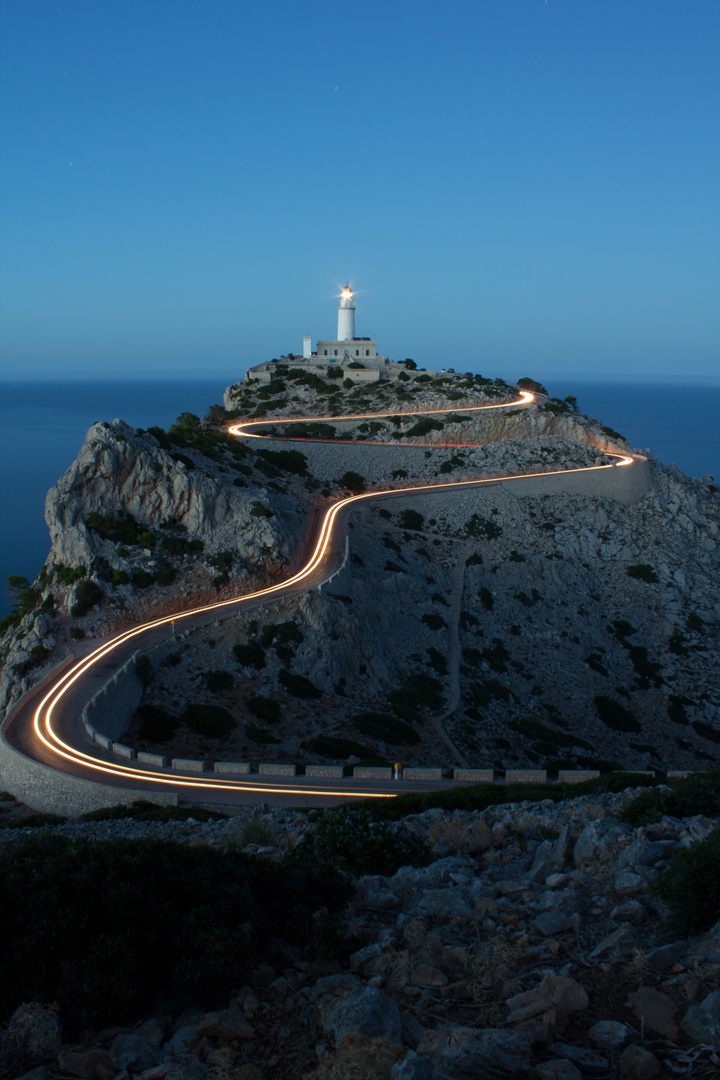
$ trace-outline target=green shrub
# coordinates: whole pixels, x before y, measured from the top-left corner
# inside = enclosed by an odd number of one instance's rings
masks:
[[[232,992],[268,954],[272,942],[280,938],[311,958],[315,949],[324,945],[315,912],[340,910],[349,894],[351,885],[327,866],[320,868],[298,859],[280,864],[249,858],[237,850],[185,845],[157,839],[91,841],[84,838],[69,839],[41,832],[0,848],[0,917],[3,926],[2,977],[2,1021],[23,1001],[56,1001],[64,1019],[66,1038],[77,1040],[83,1031],[116,1022],[131,1023],[150,1012],[157,994],[171,987],[183,1006],[224,1007]]]
[[[447,675],[448,673],[447,659],[440,651],[433,647],[425,649],[428,656],[428,662],[435,671],[442,676]]]
[[[640,724],[629,709],[613,699],[603,695],[599,695],[593,698],[600,720],[613,730],[623,732],[639,732],[641,728]]]
[[[421,621],[430,629],[436,631],[447,627],[447,623],[445,621],[440,615],[433,613],[427,613],[422,616]]]
[[[120,543],[135,546],[138,542],[139,528],[131,514],[123,517],[103,516],[96,512],[89,512],[84,519],[87,527],[97,532],[106,539],[116,544]]]
[[[304,676],[282,669],[279,674],[279,680],[282,686],[292,695],[300,698],[309,699],[314,699],[322,697],[322,691],[316,687]]]
[[[469,536],[482,539],[494,539],[499,537],[502,533],[502,528],[490,519],[486,519],[477,514],[473,514],[466,524],[466,531]]]
[[[124,585],[130,583],[130,576],[125,570],[114,570],[112,577],[112,583],[116,585]]]
[[[129,819],[144,822],[186,821],[190,818],[199,822],[226,820],[229,816],[221,811],[207,809],[197,806],[184,807],[159,805],[145,800],[137,800],[129,805],[119,805],[103,808],[81,815],[79,821],[92,822]]]
[[[142,721],[139,733],[140,738],[156,743],[168,741],[173,738],[181,722],[161,707],[150,703],[140,705],[135,715]]]
[[[176,574],[175,570],[170,564],[163,560],[158,560],[156,566],[153,577],[154,582],[161,586],[168,586],[175,580]]]
[[[135,668],[136,675],[140,680],[144,687],[148,685],[152,675],[153,667],[152,661],[148,655],[144,653],[137,657]]]
[[[419,531],[423,529],[424,523],[424,516],[417,511],[410,509],[405,509],[400,516],[399,523],[401,528],[408,530]]]
[[[275,835],[270,825],[264,820],[257,818],[252,818],[243,823],[240,835],[240,846],[243,848],[251,844],[262,846],[274,845],[276,839]]]
[[[273,451],[272,450],[258,450],[256,456],[271,464],[279,470],[297,475],[304,476],[307,474],[307,457],[302,453],[296,450],[289,450]]]
[[[703,815],[710,818],[720,817],[720,770],[716,769],[706,773],[701,773],[668,781],[667,786],[642,793],[630,802],[623,812],[621,817],[635,827],[647,825],[660,821],[664,815],[681,818]]]
[[[182,537],[171,536],[163,538],[161,545],[162,549],[175,556],[184,556],[202,553],[204,546],[202,541],[198,539],[189,539]]]
[[[14,665],[13,670],[14,674],[20,678],[23,678],[33,670],[44,663],[50,657],[50,652],[46,647],[41,644],[36,644],[30,651],[29,656],[24,660]]]
[[[252,741],[259,744],[276,744],[280,742],[280,739],[270,732],[256,725],[247,725],[245,735]]]
[[[711,725],[700,721],[693,721],[691,726],[695,732],[704,738],[715,743],[720,743],[720,730],[719,730]]]
[[[668,904],[682,932],[689,934],[697,934],[710,929],[720,916],[720,829],[716,829],[707,837],[692,844],[689,849],[676,852],[666,870],[660,874],[653,884],[653,891]]]
[[[154,582],[153,575],[147,571],[142,569],[138,569],[133,572],[131,577],[131,581],[134,587],[143,589],[150,587]]]
[[[68,585],[87,577],[87,570],[85,566],[71,567],[67,567],[59,564],[56,568],[56,579],[59,583]]]
[[[196,703],[188,706],[183,713],[182,720],[190,729],[201,735],[215,738],[224,737],[238,725],[232,715],[224,707],[203,703]]]
[[[228,691],[234,689],[235,681],[233,676],[228,670],[213,670],[206,673],[205,678],[207,687],[210,691],[215,693]]]
[[[632,578],[641,580],[647,583],[655,583],[659,580],[657,574],[650,564],[638,564],[626,567],[626,574]]]
[[[358,876],[369,874],[391,876],[402,866],[424,866],[430,861],[430,854],[423,841],[403,827],[398,827],[376,819],[368,810],[356,806],[344,807],[338,809],[325,811],[318,819],[314,830],[305,836],[293,851],[293,857],[302,863],[307,860],[334,867]]]
[[[246,703],[255,716],[266,722],[277,723],[281,720],[282,710],[280,703],[272,699],[257,695],[248,699]]]
[[[419,421],[410,428],[405,434],[408,437],[420,437],[425,435],[434,430],[443,430],[443,423],[430,417]],[[422,376],[418,378],[422,379]]]
[[[361,493],[365,488],[365,479],[358,473],[350,470],[344,473],[340,479],[340,486],[349,490],[353,493]]]
[[[420,737],[417,731],[407,723],[389,714],[373,712],[366,712],[356,717],[353,722],[355,727],[360,733],[393,745],[410,745],[420,743]]]
[[[494,599],[490,591],[487,587],[482,587],[479,592],[479,596],[482,606],[487,610],[492,610],[494,603]]]
[[[28,814],[23,817],[12,818],[8,820],[0,820],[0,828],[7,829],[34,828],[44,828],[65,823],[67,819],[59,815],[52,813],[39,813]]]
[[[443,701],[441,682],[436,678],[424,672],[417,671],[412,674],[399,689],[391,691],[388,695],[388,700],[394,713],[402,719],[413,722],[419,719],[422,710],[436,712],[441,708]]]
[[[373,751],[364,745],[350,739],[336,736],[320,735],[307,741],[306,748],[322,757],[327,757],[336,759],[354,756],[360,759],[372,757]]]
[[[257,517],[270,517],[274,516],[274,512],[270,509],[266,507],[259,501],[256,500],[251,503],[250,516]]]
[[[154,548],[156,541],[156,535],[150,531],[146,530],[138,533],[137,540],[138,545],[144,548]]]
[[[79,581],[75,589],[74,596],[74,601],[70,609],[70,615],[74,618],[81,617],[88,613],[91,609],[102,601],[103,597],[103,592],[95,582],[89,579]]]
[[[259,670],[266,666],[266,662],[265,651],[258,642],[251,640],[244,644],[238,643],[233,646],[233,654],[240,665],[244,667],[252,667]]]
[[[85,639],[85,631],[81,628],[77,626],[71,626],[70,629],[70,635],[72,639],[77,641]]]

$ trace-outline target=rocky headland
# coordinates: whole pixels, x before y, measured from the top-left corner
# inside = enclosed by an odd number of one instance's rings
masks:
[[[360,508],[351,519],[349,564],[326,589],[195,634],[180,645],[154,650],[145,701],[126,738],[133,747],[174,756],[305,763],[375,761],[486,767],[705,769],[720,753],[718,650],[720,491],[711,478],[693,479],[648,454],[653,487],[637,502],[570,492],[516,494],[510,486],[406,495]],[[359,386],[317,377],[279,360],[266,383],[236,383],[203,420],[186,413],[169,429],[134,430],[119,420],[94,424],[76,461],[47,496],[46,513],[53,546],[38,579],[18,589],[17,611],[5,621],[0,699],[6,708],[78,640],[98,637],[144,618],[271,584],[302,564],[318,513],[342,492],[593,466],[628,448],[622,437],[565,402],[540,396],[533,406],[467,414],[463,408],[513,399],[517,390],[478,376],[395,371],[392,380]],[[193,729],[184,716],[192,704],[225,710],[227,732],[217,739]],[[271,440],[235,439],[223,429],[230,420],[266,420],[258,429]],[[307,418],[303,425],[282,425],[282,415]],[[434,408],[458,411],[414,416]]]

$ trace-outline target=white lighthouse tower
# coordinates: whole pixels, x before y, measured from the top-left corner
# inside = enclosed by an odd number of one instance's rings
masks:
[[[355,307],[352,291],[348,283],[342,290],[340,297],[340,302],[338,306],[338,325],[337,340],[341,342],[349,342],[354,340],[355,336]]]

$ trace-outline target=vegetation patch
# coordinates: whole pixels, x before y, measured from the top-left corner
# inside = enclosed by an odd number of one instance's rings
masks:
[[[423,672],[416,672],[408,678],[401,688],[390,692],[388,699],[393,712],[402,719],[413,722],[418,720],[422,711],[427,710],[433,712],[439,711],[442,705],[442,684],[438,679]]]
[[[237,725],[236,721],[228,710],[216,705],[204,703],[194,703],[187,707],[182,716],[182,720],[190,729],[203,736],[218,738],[228,735]]]
[[[664,816],[679,818],[687,818],[702,815],[709,818],[720,818],[720,770],[716,769],[711,771],[663,782],[663,786],[640,794],[631,801],[621,814],[622,818],[634,827],[645,826],[661,821]]]
[[[696,934],[709,930],[720,917],[720,829],[716,829],[707,837],[692,844],[689,849],[676,852],[666,870],[660,874],[653,884],[653,890],[670,908],[681,931],[688,934]]]
[[[282,669],[279,674],[279,680],[281,684],[291,695],[305,699],[316,699],[322,697],[322,691],[312,684],[312,682],[304,676]]]
[[[439,615],[435,613],[426,613],[421,617],[421,621],[431,630],[436,631],[447,627],[446,621]]]
[[[409,724],[392,715],[374,712],[366,712],[356,717],[353,722],[356,729],[362,734],[393,745],[407,745],[416,744],[420,741],[420,737],[416,730]]]
[[[427,417],[413,425],[408,431],[404,433],[406,437],[420,437],[425,435],[434,430],[443,430],[443,423],[430,417]]]
[[[131,1024],[142,1015],[150,1015],[156,995],[170,987],[185,1006],[221,1007],[260,961],[268,958],[271,941],[281,938],[309,957],[328,944],[329,914],[341,910],[352,886],[328,866],[300,859],[278,864],[245,856],[237,850],[185,845],[157,839],[91,841],[83,838],[70,839],[43,832],[6,845],[0,851],[0,918],[4,927],[2,1021],[23,1002],[35,1000],[58,1002],[70,1038],[77,1039],[84,1030],[108,1024]]]
[[[313,831],[305,835],[289,857],[303,864],[318,862],[358,876],[369,874],[391,876],[402,866],[424,866],[430,862],[431,856],[424,842],[403,826],[394,826],[390,822],[379,820],[367,809],[355,806],[347,807],[343,806],[335,810],[327,811],[320,815]]]
[[[336,759],[343,759],[353,756],[360,759],[372,757],[373,751],[366,746],[348,738],[324,735],[319,735],[309,740],[304,744],[306,748],[320,756]]]
[[[606,726],[613,730],[623,732],[639,732],[641,728],[640,724],[631,711],[614,699],[603,695],[598,695],[593,699],[600,719]]]
[[[73,603],[70,609],[70,615],[74,618],[78,618],[84,616],[94,607],[102,601],[104,595],[97,583],[89,579],[86,579],[79,582],[75,589]]]
[[[141,722],[139,737],[153,743],[159,743],[168,741],[173,738],[180,724],[180,720],[161,707],[150,703],[140,705],[135,715]]]
[[[233,646],[233,654],[240,665],[247,668],[251,667],[259,670],[266,667],[266,660],[265,651],[257,641],[251,640],[244,644],[238,643]]]
[[[252,741],[258,744],[277,744],[281,740],[271,732],[256,725],[247,725],[245,732],[246,736]]]
[[[477,514],[473,514],[466,524],[466,533],[470,536],[480,539],[497,539],[502,533],[502,528],[490,519],[484,518]]]
[[[657,574],[651,565],[647,564],[638,564],[626,567],[626,573],[629,577],[649,583],[655,583],[659,580]]]
[[[235,682],[234,676],[228,670],[213,670],[206,673],[205,678],[206,684],[209,690],[214,693],[230,691],[234,688]]]
[[[272,699],[259,695],[247,699],[246,703],[248,707],[258,719],[271,723],[278,723],[282,715],[282,709],[280,703]]]

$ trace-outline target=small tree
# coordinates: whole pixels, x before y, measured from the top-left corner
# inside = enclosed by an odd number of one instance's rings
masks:
[[[574,395],[569,395],[564,398],[565,402],[569,404],[574,413],[578,411],[577,402],[577,397]]]
[[[346,471],[340,479],[341,486],[348,489],[354,493],[361,493],[365,487],[365,480],[361,475],[353,471]]]
[[[542,384],[535,380],[527,377],[525,377],[518,380],[516,384],[518,388],[547,396],[549,396],[548,392]]]
[[[417,370],[417,365],[415,361],[410,358],[406,358],[404,361],[404,365],[406,369],[411,370]]]

